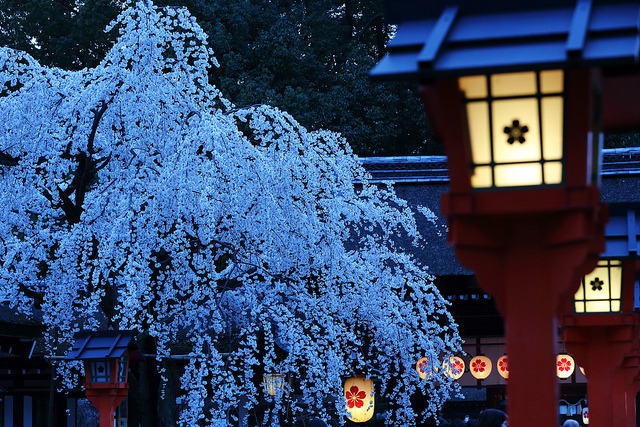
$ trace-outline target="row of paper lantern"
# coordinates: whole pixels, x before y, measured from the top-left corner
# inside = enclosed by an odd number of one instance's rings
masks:
[[[344,394],[349,420],[358,423],[365,422],[372,418],[374,413],[375,397],[373,381],[362,376],[358,376],[346,380],[344,386]],[[472,358],[469,363],[469,370],[474,377],[479,380],[486,379],[491,372],[493,367],[491,360],[487,356],[479,355]],[[466,367],[463,358],[452,356],[441,365],[446,375],[454,379],[460,378],[465,371]],[[557,375],[561,378],[567,378],[571,376],[575,369],[575,361],[569,354],[558,354],[556,363]],[[418,360],[415,368],[422,379],[426,379],[438,371],[438,368],[432,365],[427,357]],[[503,355],[496,362],[498,373],[505,379],[509,378],[508,361],[507,355]]]
[[[363,376],[356,376],[346,380],[344,384],[344,397],[349,420],[358,423],[365,422],[373,417],[375,405],[374,381]],[[487,378],[494,366],[487,356],[479,355],[472,358],[469,363],[469,370],[475,378],[481,380]],[[459,379],[465,371],[466,367],[464,360],[457,356],[451,356],[447,361],[443,362],[442,367],[446,375],[454,379]],[[571,376],[575,369],[575,361],[569,354],[559,354],[557,358],[557,373],[559,378],[567,378]],[[264,376],[265,388],[271,396],[277,395],[277,389],[282,389],[284,385],[284,377],[278,373]],[[432,377],[439,368],[431,364],[429,359],[425,357],[417,362],[416,369],[421,379]],[[498,372],[503,378],[507,379],[509,375],[507,354],[498,359],[496,364]]]
[[[492,371],[493,365],[490,359],[482,354],[474,357],[470,360],[468,369],[474,378],[481,380],[486,379]],[[467,368],[463,359],[457,356],[452,356],[443,362],[442,367],[445,375],[454,379],[459,379],[463,374]],[[573,373],[575,369],[575,361],[569,354],[558,354],[556,362],[556,368],[557,376],[562,379],[570,377]],[[429,358],[424,357],[417,362],[416,369],[421,379],[426,379],[433,376],[435,372],[438,372],[439,367],[431,364]],[[497,370],[500,376],[506,379],[509,377],[508,360],[508,355],[503,355],[497,361]]]

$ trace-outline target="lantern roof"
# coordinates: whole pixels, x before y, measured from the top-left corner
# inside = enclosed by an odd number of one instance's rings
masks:
[[[66,358],[68,360],[72,359],[79,360],[120,358],[125,352],[129,352],[136,359],[141,358],[135,339],[136,331],[83,331],[75,334],[75,343]]]
[[[601,254],[601,258],[621,259],[636,258],[640,257],[640,203],[637,202],[633,203],[613,203],[609,205],[610,217],[609,222],[605,228],[606,242],[605,252]]]
[[[505,11],[504,1],[494,0],[480,2],[476,0],[459,0],[446,7],[433,0],[387,0],[386,15],[389,20],[398,24],[397,32],[387,46],[388,52],[371,72],[372,78],[379,80],[405,78],[425,81],[433,78],[495,72],[507,72],[537,69],[600,67],[620,67],[637,65],[639,60],[640,32],[639,24],[640,2],[617,1],[607,5],[605,1],[573,0],[558,0],[518,1],[518,11]]]

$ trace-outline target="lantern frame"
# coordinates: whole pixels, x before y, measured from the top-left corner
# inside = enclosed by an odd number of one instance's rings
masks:
[[[471,157],[470,168],[471,187],[475,191],[529,187],[541,187],[562,185],[564,173],[564,85],[564,72],[560,69],[509,73],[483,74],[458,78],[466,120],[468,151]]]
[[[114,411],[126,397],[128,393],[128,369],[130,360],[142,360],[142,355],[138,352],[134,337],[136,333],[132,331],[99,331],[97,332],[80,332],[75,335],[76,340],[70,352],[67,356],[66,360],[79,360],[83,362],[85,370],[85,392],[87,397],[98,410],[100,415],[100,427],[112,426]]]
[[[622,260],[601,259],[595,269],[588,274],[582,277],[580,286],[575,295],[573,302],[575,315],[579,315],[621,313],[623,309],[624,265]]]

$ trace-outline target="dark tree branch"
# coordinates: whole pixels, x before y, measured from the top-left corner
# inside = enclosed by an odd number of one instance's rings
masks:
[[[16,166],[18,163],[20,159],[19,157],[14,157],[2,151],[0,151],[0,165],[7,166]]]
[[[82,150],[75,156],[78,162],[72,181],[66,189],[57,188],[62,204],[62,208],[66,218],[71,225],[79,222],[83,210],[82,206],[84,202],[85,196],[90,184],[95,177],[97,172],[106,166],[110,159],[110,155],[99,159],[94,159],[93,156],[96,152],[94,148],[95,137],[101,120],[113,98],[108,101],[102,101],[99,107],[90,110],[94,115],[90,133],[88,137],[87,148],[86,152]],[[69,156],[71,144],[68,144],[62,156]],[[71,197],[75,191],[75,195],[72,202]],[[44,197],[50,198],[47,192]]]
[[[100,107],[98,108],[91,109],[91,112],[94,113],[94,118],[92,126],[88,140],[87,149],[89,155],[95,154],[94,148],[93,146],[96,133],[100,122],[102,117],[106,111],[109,105],[113,100],[113,96],[108,102],[102,101]]]

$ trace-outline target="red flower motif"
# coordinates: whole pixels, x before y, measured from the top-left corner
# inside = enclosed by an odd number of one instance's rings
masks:
[[[349,408],[355,408],[353,407],[360,408],[364,405],[364,400],[366,397],[365,391],[361,391],[357,386],[351,386],[349,391],[345,391],[345,396]]]
[[[462,361],[455,359],[457,360],[454,360],[451,366],[453,373],[456,375],[460,374],[464,369]]]
[[[418,369],[419,369],[421,373],[426,373],[427,369],[428,362],[429,361],[425,360],[418,365]]]
[[[509,358],[505,357],[503,359],[499,361],[499,369],[504,372],[508,372],[508,359]]]
[[[557,362],[558,370],[563,371],[570,371],[571,367],[571,361],[565,358],[562,358],[558,361]]]
[[[486,363],[483,361],[479,359],[477,359],[473,361],[472,366],[473,371],[477,373],[478,372],[484,372],[486,367]]]

